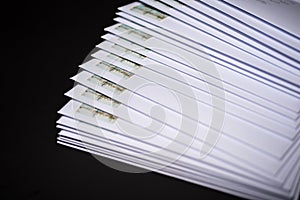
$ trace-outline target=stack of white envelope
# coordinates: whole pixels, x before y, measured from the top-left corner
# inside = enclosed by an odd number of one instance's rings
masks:
[[[101,42],[86,61],[80,67],[78,74],[71,78],[77,83],[65,94],[72,99],[59,112],[62,116],[57,122],[59,130],[58,143],[105,157],[150,170],[238,196],[251,199],[298,199],[300,187],[300,117],[300,25],[300,3],[290,0],[224,0],[220,1],[214,0],[143,0],[119,8],[116,24],[106,28],[107,34],[101,37],[106,41]]]

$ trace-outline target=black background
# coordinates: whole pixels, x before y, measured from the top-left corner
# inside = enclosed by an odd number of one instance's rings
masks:
[[[184,198],[189,199],[193,198],[204,199],[212,198],[217,199],[239,199],[220,192],[154,173],[138,174],[128,174],[117,171],[103,165],[89,154],[75,150],[56,144],[57,129],[55,127],[55,122],[59,117],[57,112],[68,100],[62,95],[74,85],[68,78],[77,73],[78,66],[95,45],[101,42],[100,36],[104,34],[103,28],[112,24],[118,7],[133,1],[127,0],[116,0],[112,1],[98,1],[98,3],[44,3],[12,3],[2,8],[1,17],[3,33],[2,40],[1,93],[2,105],[1,112],[5,118],[2,122],[2,132],[1,158],[0,199],[72,199],[131,198]]]

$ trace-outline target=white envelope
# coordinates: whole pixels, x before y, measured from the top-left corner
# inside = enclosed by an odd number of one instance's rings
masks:
[[[248,163],[246,167],[249,167],[250,162],[252,166],[256,166],[258,168],[255,171],[264,169],[265,172],[270,173],[277,176],[278,180],[284,180],[289,173],[291,168],[293,168],[295,163],[297,159],[293,159],[292,152],[287,156],[284,157],[283,160],[279,161],[278,160],[263,154],[262,155],[260,151],[256,151],[252,148],[250,148],[242,143],[235,142],[231,140],[223,135],[218,139],[217,148],[222,146],[226,149],[222,149],[226,152],[229,152],[230,154],[235,156],[239,159],[243,160],[244,164],[247,162]],[[73,79],[81,84],[93,89],[108,96],[113,95],[115,91],[111,91],[104,87],[99,87],[99,83],[97,83],[93,80],[95,76],[87,72],[84,71],[74,77]],[[117,101],[121,101],[121,99],[116,99],[117,97],[121,98],[122,96],[127,98],[129,91],[125,90],[119,95],[115,95],[114,97]],[[200,123],[199,126],[201,133],[208,131]],[[192,133],[188,133],[189,137],[190,137]],[[300,145],[295,145],[295,149]],[[300,150],[298,147],[296,154]],[[204,138],[203,133],[200,137]],[[163,99],[164,95],[165,94],[161,94]],[[213,132],[215,130],[209,130]],[[245,153],[241,153],[242,150]]]
[[[292,74],[288,74],[280,70],[276,72],[277,68],[262,60],[252,55],[238,49],[225,41],[218,40],[211,35],[188,25],[187,24],[175,19],[169,15],[165,15],[157,10],[155,10],[140,3],[133,3],[118,9],[150,23],[154,25],[169,31],[195,43],[200,47],[201,46],[208,53],[218,58],[221,58],[232,64],[235,64],[239,66],[241,70],[252,74],[252,76],[263,76],[266,83],[274,83],[277,87],[286,89],[291,90],[291,93],[299,97],[300,90],[299,85],[299,77]],[[152,16],[159,16],[163,19],[156,19]]]
[[[112,46],[112,48],[104,47],[107,49],[111,49],[113,48],[115,53],[131,60],[141,65],[147,66],[152,63],[149,69],[161,73],[165,73],[159,69],[156,69],[157,65],[165,69],[166,67],[172,69],[181,74],[188,79],[193,79],[193,81],[197,81],[193,87],[202,91],[207,91],[207,88],[200,87],[205,83],[215,90],[220,90],[219,85],[210,84],[205,81],[202,76],[198,76],[193,69],[184,66],[171,60],[161,56],[152,51],[144,49],[143,47],[136,44],[128,41],[116,36],[109,34],[107,34],[101,37],[112,42],[116,44]],[[256,96],[252,95],[249,101],[242,96],[247,96],[243,90],[239,90],[238,89],[239,93],[231,93],[236,90],[229,85],[223,82],[223,86],[227,86],[224,89],[226,102],[229,102],[238,107],[266,117],[275,121],[286,125],[292,128],[298,129],[300,123],[299,119],[295,121],[287,114],[292,114],[287,111],[282,113],[286,115],[282,115],[275,111],[265,108],[265,104],[261,105],[257,104],[254,101]],[[217,93],[211,92],[210,95],[215,96],[219,98],[225,98]],[[203,92],[200,100],[206,100],[206,96]],[[126,49],[127,53],[120,53],[120,50],[124,51],[124,48],[131,49],[130,51]],[[176,77],[171,77],[175,80],[177,80]],[[135,54],[140,55],[138,58]],[[103,44],[107,43],[106,40]],[[233,110],[230,106],[230,110]],[[208,101],[212,102],[210,99]],[[165,74],[167,76],[169,75]]]
[[[261,186],[258,182],[251,187],[243,184],[242,187],[238,187],[238,185],[241,186],[241,183],[236,184],[236,180],[232,180],[228,179],[229,177],[215,173],[213,175],[209,175],[209,171],[213,167],[207,166],[205,173],[201,173],[201,168],[195,173],[195,171],[191,171],[189,167],[180,167],[176,163],[168,166],[159,170],[157,170],[160,165],[152,168],[152,170],[157,171],[161,173],[167,168],[174,167],[181,170],[168,175],[174,176],[174,175],[178,178],[185,180],[181,172],[189,172],[186,174],[192,175],[193,173],[192,180],[186,180],[194,183],[203,185],[203,182],[198,179],[204,174],[207,178],[204,180],[209,180],[208,176],[209,177],[215,177],[220,180],[216,182],[215,178],[212,183],[219,184],[227,181],[226,188],[230,190],[226,192],[232,193],[236,195],[241,195],[241,194],[233,192],[236,191],[242,192],[242,196],[246,194],[250,194],[255,196],[259,193],[260,198],[264,198],[270,199],[266,197],[271,195],[266,192],[259,192],[268,187]],[[64,126],[60,126],[58,127],[71,132],[61,132],[58,141],[70,142],[74,144],[80,143],[79,147],[83,147],[80,150],[95,149],[95,145],[91,145],[92,142],[91,137],[87,132],[83,132],[77,129],[75,124],[75,130],[71,128],[68,128]],[[107,150],[109,153],[109,155],[113,155],[118,149],[115,147],[122,145],[118,142],[117,144],[111,141],[105,143],[105,138],[99,141],[100,137],[96,137],[97,139],[96,145],[101,146],[101,148],[111,149],[111,151]],[[71,119],[63,118],[59,120],[61,124],[67,121],[66,126],[70,127],[70,123],[71,124],[79,123]],[[158,162],[162,162],[162,160],[152,159],[151,163],[153,164]],[[77,141],[73,143],[69,138],[74,138]],[[141,161],[137,163],[136,162],[135,166],[141,166]],[[120,151],[124,156],[124,149]],[[83,142],[89,140],[89,144]],[[143,160],[147,159],[146,156],[142,158]],[[296,188],[297,184],[295,183],[293,187]],[[298,190],[292,189],[293,193]],[[131,157],[125,156],[128,158],[135,158],[131,156]],[[131,147],[124,146],[126,149]],[[95,134],[92,138],[95,139]],[[213,187],[211,188],[219,189],[214,187]],[[98,132],[94,133],[97,135]],[[105,131],[104,129],[100,131]],[[88,126],[87,124],[84,126]],[[67,139],[63,137],[67,137]]]
[[[247,12],[245,13],[249,19],[251,17],[262,21],[265,23],[258,27],[259,28],[263,26],[269,27],[271,31],[273,27],[277,28],[281,31],[298,39],[298,44],[299,44],[300,34],[300,30],[298,20],[296,20],[300,18],[300,6],[299,2],[291,1],[269,1],[271,0],[249,2],[240,0],[225,0],[222,2],[226,2],[230,5],[238,10]],[[285,14],[281,17],[278,17],[278,13]],[[269,31],[268,34],[273,35]],[[241,19],[247,19],[246,17]],[[254,25],[256,23],[251,23]],[[292,43],[289,45],[293,45]],[[299,45],[298,49],[299,51]]]
[[[272,47],[267,47],[269,46],[258,40],[252,37],[252,38],[248,37],[243,33],[235,27],[236,31],[228,25],[227,25],[226,21],[226,17],[221,20],[216,19],[216,15],[213,14],[209,8],[205,7],[199,11],[188,5],[189,4],[185,5],[177,1],[169,0],[160,0],[172,7],[177,11],[181,12],[185,15],[192,19],[191,24],[195,21],[202,24],[202,26],[207,26],[213,29],[215,33],[222,36],[220,37],[225,37],[230,40],[232,40],[236,43],[239,48],[248,49],[251,53],[252,51],[255,55],[259,54],[261,57],[277,66],[296,74],[299,74],[299,70],[297,68],[299,64],[285,56],[276,49]],[[143,2],[147,3],[148,0]]]
[[[256,98],[255,102],[268,106],[272,109],[287,115],[297,120],[299,116],[298,112],[300,104],[299,100],[297,97],[276,89],[272,86],[266,85],[260,82],[260,77],[254,79],[240,74],[240,71],[236,72],[237,69],[231,70],[227,68],[232,66],[225,63],[217,63],[206,55],[198,51],[198,54],[184,50],[181,48],[157,38],[150,34],[148,39],[139,39],[140,36],[136,36],[135,29],[117,24],[105,29],[106,30],[141,46],[151,50],[159,55],[162,60],[159,62],[166,62],[165,59],[178,65],[179,64],[192,68],[199,72],[200,72],[197,66],[191,65],[191,61],[202,59],[202,64],[200,69],[202,73],[201,75],[216,78],[215,80],[223,81],[233,85],[237,88],[247,89],[248,93],[252,93],[251,99],[255,98],[253,94],[261,96],[261,98]],[[214,73],[207,74],[211,68],[207,68],[210,62],[213,62],[219,76]],[[146,33],[145,29],[138,29],[138,33],[142,32]],[[258,84],[261,86],[250,87],[251,84]],[[268,102],[274,102],[274,105],[269,105]],[[280,104],[282,108],[278,107],[276,104]],[[166,52],[167,50],[172,52],[172,54]],[[187,60],[183,60],[183,58],[190,58]],[[240,96],[247,96],[246,93]],[[268,98],[268,101],[264,100]]]
[[[247,37],[243,37],[243,34],[238,34],[231,29],[224,25],[222,26],[209,18],[202,15],[200,13],[179,4],[172,0],[163,0],[162,2],[158,1],[150,0],[141,0],[142,2],[154,7],[170,15],[177,20],[208,34],[220,41],[225,41],[230,44],[236,48],[246,52],[265,61],[269,62],[272,70],[273,71],[269,73],[276,73],[276,68],[282,69],[277,71],[281,78],[285,73],[289,77],[289,72],[297,76],[300,76],[300,71],[295,68],[300,67],[298,63],[293,66],[293,62],[289,62],[290,60],[286,57],[270,48],[266,48],[265,46],[258,42],[251,40]],[[177,8],[173,10],[168,3]],[[185,13],[181,12],[185,10]]]
[[[255,40],[260,41],[271,48],[274,48],[274,50],[281,50],[281,53],[295,60],[295,62],[299,61],[299,50],[300,46],[299,39],[290,35],[286,32],[269,25],[248,14],[241,12],[235,8],[231,6],[226,5],[223,1],[217,1],[203,0],[199,1],[189,0],[178,0],[180,1],[188,6],[201,12],[203,11],[208,14],[212,17],[220,21],[224,21],[228,26],[236,31],[240,32],[251,38]],[[253,5],[249,7],[257,6],[256,8],[262,10],[259,12],[266,12],[265,7],[269,7],[267,10],[273,12],[277,16],[278,13],[273,11],[268,5],[263,5],[257,1],[249,2],[244,1],[244,3]],[[283,5],[279,5],[277,9],[285,9]],[[288,20],[281,16],[279,20]],[[268,4],[272,4],[272,2],[268,0]],[[292,21],[288,21],[289,24]]]
[[[101,55],[94,54],[98,59],[100,56],[107,61],[116,65],[117,63],[116,59],[120,59],[123,58],[134,62],[143,66],[138,70],[125,68],[125,70],[135,70],[134,74],[142,77],[146,79],[159,76],[158,79],[163,86],[165,81],[174,85],[170,88],[182,94],[195,99],[206,104],[212,105],[211,95],[214,95],[208,89],[204,80],[197,79],[194,75],[193,69],[189,72],[185,71],[185,73],[175,72],[181,75],[179,76],[181,77],[171,76],[170,69],[173,70],[173,69],[154,61],[141,56],[137,57],[138,53],[126,48],[107,41],[105,41],[96,46],[113,54],[97,53]],[[286,119],[280,123],[276,120],[271,120],[268,118],[274,116],[273,113],[267,117],[263,117],[242,107],[237,107],[236,104],[230,103],[229,93],[225,92],[224,105],[214,104],[213,106],[239,117],[239,118],[244,119],[269,130],[282,136],[292,139],[296,136],[299,130],[290,126],[282,124]],[[88,64],[80,66],[89,71],[98,69]],[[187,86],[193,88],[194,93],[192,94],[186,93],[183,86]],[[214,86],[209,86],[214,90],[218,90],[218,88]],[[124,69],[124,67],[121,62],[118,66]],[[113,55],[122,55],[119,58]],[[246,106],[245,102],[242,106]],[[120,40],[119,38],[114,41]],[[147,55],[147,51],[146,53],[143,55]],[[116,57],[114,58],[108,58],[110,57]]]

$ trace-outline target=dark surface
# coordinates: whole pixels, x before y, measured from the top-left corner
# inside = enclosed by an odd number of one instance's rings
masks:
[[[74,85],[68,78],[77,73],[78,66],[93,47],[101,41],[100,37],[104,32],[105,27],[113,24],[113,18],[118,7],[132,1],[115,1],[98,1],[98,4],[59,3],[21,4],[14,3],[1,9],[7,10],[9,14],[2,14],[2,28],[4,28],[2,39],[3,60],[1,77],[2,103],[2,113],[5,118],[2,122],[4,128],[2,132],[1,158],[0,199],[97,199],[113,197],[119,197],[125,199],[149,197],[155,199],[161,197],[168,198],[235,199],[235,197],[199,186],[155,173],[139,174],[129,174],[116,171],[103,165],[96,160],[91,155],[56,144],[57,129],[55,127],[55,122],[59,117],[57,110],[62,107],[68,100],[62,95]]]

